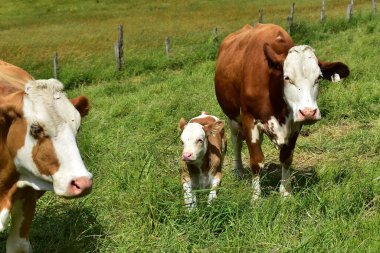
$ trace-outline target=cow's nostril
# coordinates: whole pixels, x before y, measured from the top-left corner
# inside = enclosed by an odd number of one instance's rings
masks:
[[[302,116],[305,116],[304,112],[301,110],[298,111],[300,112]]]
[[[314,109],[312,113],[312,117],[313,116],[316,114],[317,110],[318,109]]]
[[[77,184],[75,180],[73,180],[72,182],[71,180],[71,185],[77,189],[81,189],[81,187]]]

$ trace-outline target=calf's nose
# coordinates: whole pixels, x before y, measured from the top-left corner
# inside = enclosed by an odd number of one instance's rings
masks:
[[[86,195],[91,192],[92,188],[92,179],[87,177],[79,177],[71,181],[70,185],[68,187],[68,191],[69,195],[73,197],[77,197]]]
[[[190,159],[192,155],[192,153],[190,152],[184,152],[182,155],[182,159],[185,161],[190,160]]]

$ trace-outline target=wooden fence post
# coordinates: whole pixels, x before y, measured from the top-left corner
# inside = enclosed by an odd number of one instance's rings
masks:
[[[167,35],[165,38],[165,43],[166,55],[169,56],[170,52],[170,39]]]
[[[290,14],[287,18],[288,26],[288,33],[291,34],[291,28],[293,24],[294,14],[295,7],[295,3],[293,2],[290,9]]]
[[[117,63],[117,70],[119,70],[119,71],[123,68],[124,64],[123,47],[123,26],[121,23],[118,27],[118,40],[115,44],[114,46],[115,52],[115,56]]]
[[[322,0],[322,6],[321,11],[320,22],[324,22],[325,20],[325,2],[326,1]]]
[[[263,19],[264,13],[262,9],[259,9],[259,16],[258,23],[263,23]]]
[[[351,0],[349,5],[347,6],[347,10],[346,15],[347,21],[350,21],[352,17],[353,5],[353,0]]]
[[[55,79],[59,79],[59,70],[58,59],[58,55],[56,51],[54,54],[53,60],[54,72],[54,77]]]
[[[376,14],[376,0],[372,0],[372,11],[374,17]]]
[[[218,49],[219,45],[218,31],[217,27],[214,27],[213,30],[213,42],[216,49],[217,47]]]

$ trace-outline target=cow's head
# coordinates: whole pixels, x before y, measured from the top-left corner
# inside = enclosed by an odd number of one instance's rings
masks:
[[[318,94],[319,81],[323,78],[331,81],[349,76],[349,68],[344,64],[340,62],[331,62],[331,63],[319,61],[314,53],[314,49],[306,45],[292,47],[289,51],[287,55],[278,55],[268,44],[264,44],[264,51],[270,65],[282,70],[283,70],[284,88],[283,96],[285,101],[290,109],[295,122],[299,122],[307,124],[313,123],[321,118],[321,114],[316,101]]]
[[[211,122],[207,124],[202,124],[193,122],[187,123],[185,119],[181,118],[179,122],[179,128],[182,132],[181,137],[181,141],[183,144],[182,160],[187,163],[196,164],[202,164],[203,158],[207,151],[208,141],[208,135],[218,133],[224,128],[224,121],[218,120]]]
[[[89,100],[85,97],[81,96],[70,101],[63,91],[63,85],[57,79],[30,81],[25,87],[25,92],[20,97],[19,102],[13,102],[13,106],[2,110],[3,114],[8,113],[3,117],[13,118],[9,127],[6,138],[9,152],[20,175],[18,187],[30,186],[37,190],[53,190],[57,195],[67,197],[75,197],[82,196],[90,192],[92,187],[92,174],[86,169],[79,152],[76,141],[76,135],[80,126],[81,116],[86,115],[89,109]],[[10,113],[8,108],[13,108],[15,113]]]

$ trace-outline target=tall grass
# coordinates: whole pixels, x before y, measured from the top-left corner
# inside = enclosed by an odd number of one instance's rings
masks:
[[[84,121],[78,137],[79,146],[87,167],[94,173],[94,190],[88,197],[70,201],[61,199],[50,193],[44,195],[39,202],[30,239],[36,252],[378,252],[380,248],[379,181],[375,179],[380,176],[380,119],[380,77],[378,68],[380,24],[379,19],[370,17],[370,1],[355,1],[354,19],[349,22],[344,20],[346,1],[327,1],[327,21],[323,25],[318,22],[319,2],[307,0],[296,2],[296,17],[293,38],[297,44],[310,44],[322,60],[339,60],[349,64],[351,76],[339,83],[322,82],[320,90],[319,104],[323,119],[317,124],[304,128],[296,147],[293,165],[294,197],[284,200],[278,194],[279,172],[273,168],[263,171],[264,197],[254,205],[249,204],[252,192],[249,181],[236,181],[231,172],[233,158],[231,144],[225,161],[223,182],[217,201],[208,208],[206,194],[199,192],[200,208],[189,215],[184,209],[180,181],[180,145],[177,124],[180,117],[190,118],[205,110],[225,119],[215,99],[213,81],[216,52],[212,40],[212,27],[218,27],[222,38],[245,24],[256,21],[258,8],[264,8],[264,21],[284,25],[291,1],[268,1],[264,2],[223,0],[219,1],[165,1],[147,3],[143,1],[83,1],[79,2],[45,1],[32,2],[10,1],[0,5],[0,47],[3,59],[23,67],[37,78],[52,77],[52,55],[56,49],[60,55],[61,79],[67,86],[69,95],[87,94],[92,102],[91,112]],[[113,55],[113,44],[117,36],[118,23],[124,23],[126,68],[120,73],[116,73]],[[276,168],[278,153],[266,140],[263,147],[268,167]],[[164,51],[164,36],[170,36],[172,41],[172,56],[167,58]],[[4,251],[6,232],[0,235],[0,252]],[[247,150],[243,150],[244,161],[248,164]]]

